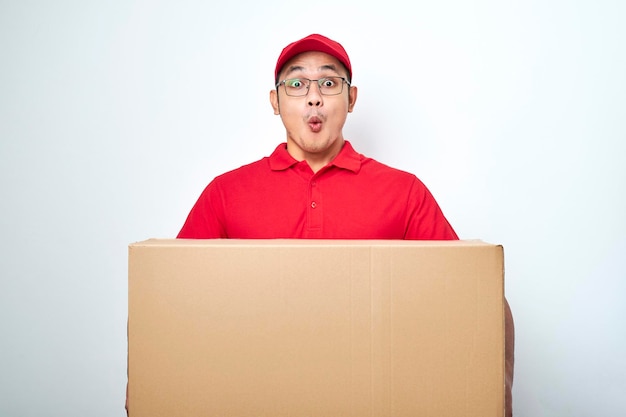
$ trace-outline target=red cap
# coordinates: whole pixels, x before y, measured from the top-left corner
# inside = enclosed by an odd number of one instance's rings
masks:
[[[349,77],[352,78],[352,73],[351,64],[347,53],[341,44],[326,37],[318,34],[312,34],[308,36],[292,43],[285,47],[281,53],[278,59],[275,70],[275,78],[277,81],[278,75],[285,63],[295,56],[303,52],[316,51],[326,53],[336,58],[345,66],[348,71]]]

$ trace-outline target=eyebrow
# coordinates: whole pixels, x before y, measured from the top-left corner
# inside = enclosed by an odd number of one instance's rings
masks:
[[[330,70],[338,74],[340,74],[339,73],[336,66],[332,64],[328,64],[322,66],[317,69],[320,71]],[[300,66],[291,66],[285,74],[285,78],[286,77],[290,74],[297,71],[304,71],[305,69],[304,67]]]

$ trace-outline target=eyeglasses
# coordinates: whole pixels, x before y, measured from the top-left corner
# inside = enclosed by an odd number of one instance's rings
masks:
[[[343,77],[326,77],[316,80],[312,80],[305,78],[286,79],[277,83],[275,87],[278,88],[282,83],[285,87],[285,91],[288,96],[300,97],[308,94],[309,89],[311,82],[317,82],[321,95],[337,95],[342,93],[344,83],[350,86],[350,83]]]

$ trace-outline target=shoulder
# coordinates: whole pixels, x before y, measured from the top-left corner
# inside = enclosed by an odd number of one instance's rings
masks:
[[[225,172],[215,177],[212,182],[218,184],[228,184],[237,183],[245,179],[253,178],[262,174],[270,171],[269,164],[269,157],[264,157],[259,160],[249,163]]]
[[[212,182],[225,183],[229,183],[243,181],[253,181],[265,178],[275,172],[285,170],[295,162],[288,154],[286,148],[286,144],[284,143],[278,145],[274,151],[269,156],[265,156],[258,160],[241,166],[226,172],[216,177]]]
[[[375,159],[367,157],[363,157],[361,168],[364,174],[396,181],[407,182],[416,182],[421,184],[421,182],[415,174],[408,171],[397,168],[381,162]]]
[[[370,176],[382,178],[390,178],[398,180],[413,181],[417,179],[416,175],[404,170],[396,168],[365,155],[358,152],[354,149],[349,141],[346,141],[344,148],[338,159],[338,166],[357,172],[363,176]]]

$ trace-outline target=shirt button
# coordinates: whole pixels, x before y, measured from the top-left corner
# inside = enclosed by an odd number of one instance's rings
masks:
[[[312,201],[311,206],[313,209],[316,208],[316,202],[313,202]]]

